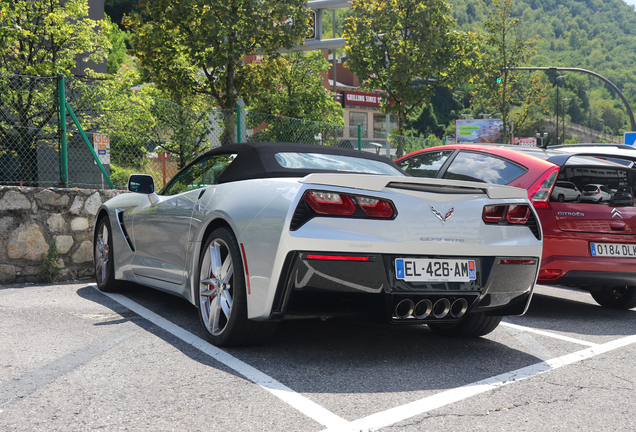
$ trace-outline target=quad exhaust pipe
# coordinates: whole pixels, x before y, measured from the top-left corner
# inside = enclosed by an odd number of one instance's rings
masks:
[[[397,319],[402,320],[413,318],[420,320],[426,319],[431,316],[437,319],[443,319],[449,315],[453,318],[461,318],[466,312],[468,308],[468,301],[464,298],[457,298],[452,302],[446,298],[440,298],[434,302],[429,299],[422,299],[416,305],[412,299],[404,299],[398,302],[394,310],[394,315]]]

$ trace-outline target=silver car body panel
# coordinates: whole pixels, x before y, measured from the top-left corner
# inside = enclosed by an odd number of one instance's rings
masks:
[[[198,288],[197,272],[202,244],[207,227],[220,222],[230,227],[244,251],[249,278],[248,319],[264,320],[270,317],[277,285],[286,256],[291,251],[318,251],[404,255],[533,257],[540,260],[543,245],[525,225],[485,225],[482,220],[483,206],[490,204],[528,204],[538,218],[527,198],[526,191],[518,188],[460,181],[356,174],[313,174],[303,178],[278,178],[235,181],[186,192],[172,196],[159,196],[155,204],[148,195],[137,193],[121,194],[102,205],[98,214],[108,213],[112,227],[117,223],[117,211],[123,211],[123,227],[127,232],[135,250],[129,247],[122,229],[112,229],[115,261],[115,278],[137,282],[184,297],[194,304],[195,292]],[[310,189],[342,192],[388,199],[394,203],[398,214],[394,220],[357,219],[314,217],[294,232],[289,229],[293,213],[304,192]],[[391,187],[391,184],[460,188],[472,188],[476,193],[442,193]],[[444,223],[430,210],[431,205],[443,213],[453,208],[453,213]]]

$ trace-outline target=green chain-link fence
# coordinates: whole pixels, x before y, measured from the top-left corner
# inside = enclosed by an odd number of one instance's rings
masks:
[[[124,188],[130,173],[146,173],[154,176],[158,186],[164,184],[182,167],[206,150],[231,142],[293,142],[337,146],[367,151],[394,158],[414,150],[442,144],[441,140],[430,140],[387,134],[377,131],[258,113],[238,107],[234,110],[211,110],[200,107],[183,107],[171,101],[150,96],[139,89],[117,91],[94,82],[71,78],[39,78],[12,75],[0,77],[0,185],[88,187],[93,188]]]
[[[10,185],[60,185],[59,168],[57,87],[57,80],[53,78],[38,78],[9,75],[0,75],[0,183]]]

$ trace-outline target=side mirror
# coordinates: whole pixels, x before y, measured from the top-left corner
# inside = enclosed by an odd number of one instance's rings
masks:
[[[154,179],[152,176],[143,174],[134,174],[129,177],[128,181],[127,186],[128,191],[133,192],[141,193],[149,195],[155,193]]]

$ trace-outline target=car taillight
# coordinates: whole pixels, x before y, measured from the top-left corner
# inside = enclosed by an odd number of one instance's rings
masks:
[[[514,204],[510,205],[485,205],[482,212],[482,220],[487,223],[494,224],[492,223],[526,224],[530,216],[530,208],[524,204]]]
[[[386,201],[380,199],[368,197],[360,196],[355,196],[355,200],[367,216],[371,217],[388,218],[392,217],[393,213],[393,209],[390,203]]]
[[[349,216],[363,218],[384,218],[386,219],[395,217],[396,211],[393,205],[390,201],[368,196],[350,195],[336,192],[324,191],[307,191],[303,197],[308,206],[316,213],[320,215],[339,216]]]
[[[506,221],[513,224],[524,224],[527,222],[530,215],[530,210],[528,206],[521,204],[523,205],[510,205],[506,214]]]
[[[330,192],[312,191],[306,194],[304,198],[309,205],[316,213],[328,215],[338,215],[347,216],[353,214],[356,210],[355,206],[348,195]]]
[[[558,269],[541,269],[539,272],[538,277],[539,279],[548,280],[552,280],[556,279],[560,277],[562,273],[562,271]]]
[[[484,207],[482,214],[482,219],[487,223],[499,223],[502,219],[505,212],[506,206],[500,205],[501,206],[492,205],[488,205]]]
[[[559,166],[553,166],[544,173],[528,190],[528,198],[532,201],[534,208],[550,209],[549,200],[552,190],[558,176],[559,170]]]
[[[371,261],[371,258],[369,256],[365,256],[331,255],[308,254],[307,254],[305,259],[318,260],[324,260],[347,261]]]

